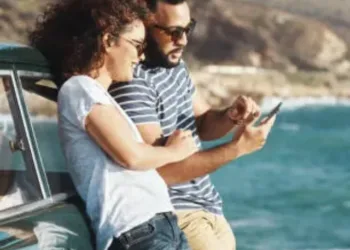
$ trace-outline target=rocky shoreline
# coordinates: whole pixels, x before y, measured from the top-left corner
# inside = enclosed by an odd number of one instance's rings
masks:
[[[191,77],[203,99],[211,106],[215,108],[222,108],[230,105],[237,95],[243,94],[252,97],[261,105],[264,99],[272,97],[280,98],[284,99],[297,98],[303,99],[311,97],[316,99],[333,98],[341,100],[350,100],[350,90],[349,77],[336,75],[328,72],[304,72],[286,73],[275,71],[263,71],[252,74],[237,74],[213,73],[207,72],[207,68],[192,70]],[[29,93],[25,93],[25,99],[30,113],[34,116],[46,116],[50,117],[55,116],[57,111],[56,104],[36,95]],[[8,114],[9,112],[6,96],[1,85],[0,90],[0,114]]]
[[[350,85],[348,76],[341,76],[328,72],[301,72],[287,73],[275,71],[263,71],[259,73],[251,74],[235,74],[235,75],[219,73],[215,74],[206,72],[202,70],[193,72],[192,77],[201,95],[212,107],[219,108],[230,105],[236,95],[243,94],[253,97],[259,104],[266,97],[295,98],[312,97],[317,98],[332,97],[340,99],[350,99]]]

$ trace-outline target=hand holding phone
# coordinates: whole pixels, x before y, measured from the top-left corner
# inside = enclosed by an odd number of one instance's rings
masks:
[[[256,119],[249,124],[244,126],[239,126],[233,138],[232,142],[236,144],[241,151],[240,155],[250,154],[251,153],[261,149],[265,144],[269,134],[274,124],[275,120],[275,115],[279,112],[282,102],[280,102],[258,123],[260,124],[254,125]]]

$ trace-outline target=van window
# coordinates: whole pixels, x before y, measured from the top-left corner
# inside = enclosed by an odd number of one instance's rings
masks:
[[[16,148],[20,148],[22,138],[18,135],[17,135],[9,104],[10,97],[9,100],[7,97],[11,91],[9,87],[11,81],[10,77],[0,76],[0,211],[3,211],[24,204],[42,199],[42,198],[36,173],[33,169],[28,169],[25,164],[21,150],[16,150]]]
[[[52,90],[56,90],[56,86],[50,79],[44,78],[39,75],[33,76],[21,76],[21,81],[23,88],[23,92],[25,101],[38,145],[40,153],[51,190],[52,195],[60,193],[71,193],[75,192],[74,187],[68,173],[63,154],[59,140],[57,121],[57,103],[48,99],[43,97]],[[40,86],[47,87],[47,90],[43,89],[42,93],[35,88]],[[38,92],[43,95],[42,96],[38,95]]]

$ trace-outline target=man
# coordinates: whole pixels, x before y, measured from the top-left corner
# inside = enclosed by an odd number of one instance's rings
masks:
[[[235,249],[235,239],[228,223],[222,213],[222,200],[212,184],[208,175],[223,165],[243,155],[256,151],[262,147],[273,124],[275,117],[256,126],[253,125],[260,115],[259,107],[248,97],[239,97],[228,109],[216,111],[209,108],[199,96],[192,83],[185,64],[181,59],[190,31],[194,28],[195,22],[190,16],[188,4],[183,0],[146,0],[152,14],[150,20],[146,25],[147,29],[147,47],[145,52],[146,60],[135,68],[133,82],[124,84],[117,84],[110,88],[110,93],[136,124],[143,137],[144,141],[150,144],[164,143],[165,139],[176,129],[191,129],[199,147],[200,140],[211,140],[219,138],[227,134],[239,123],[236,132],[231,142],[206,151],[201,151],[180,162],[161,167],[157,170],[169,186],[169,192],[178,217],[178,223],[188,238],[191,248],[195,250],[230,250]]]

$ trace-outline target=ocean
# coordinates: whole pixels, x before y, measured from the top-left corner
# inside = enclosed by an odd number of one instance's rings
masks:
[[[350,107],[348,101],[338,101],[332,98],[318,99],[306,98],[299,100],[289,100],[285,101],[264,148],[260,151],[231,162],[213,174],[212,179],[224,201],[224,212],[237,237],[237,250],[350,250]],[[264,111],[270,110],[273,104],[277,103],[278,99],[266,99],[262,106]],[[232,136],[228,136],[224,139],[204,144],[208,148],[229,141]]]
[[[233,161],[212,174],[212,179],[224,201],[224,212],[236,235],[238,250],[350,250],[350,101],[329,98],[319,99],[305,98],[285,100],[275,124],[263,149],[258,152]],[[54,125],[43,118],[39,118],[34,121],[34,126],[38,133],[39,143],[44,162],[49,165],[54,164],[55,158],[51,151],[46,152],[51,143],[45,143],[53,138]],[[269,110],[279,101],[278,97],[264,100],[262,106],[264,113]],[[204,143],[204,148],[210,148],[230,140],[232,136],[228,136],[219,140]]]

